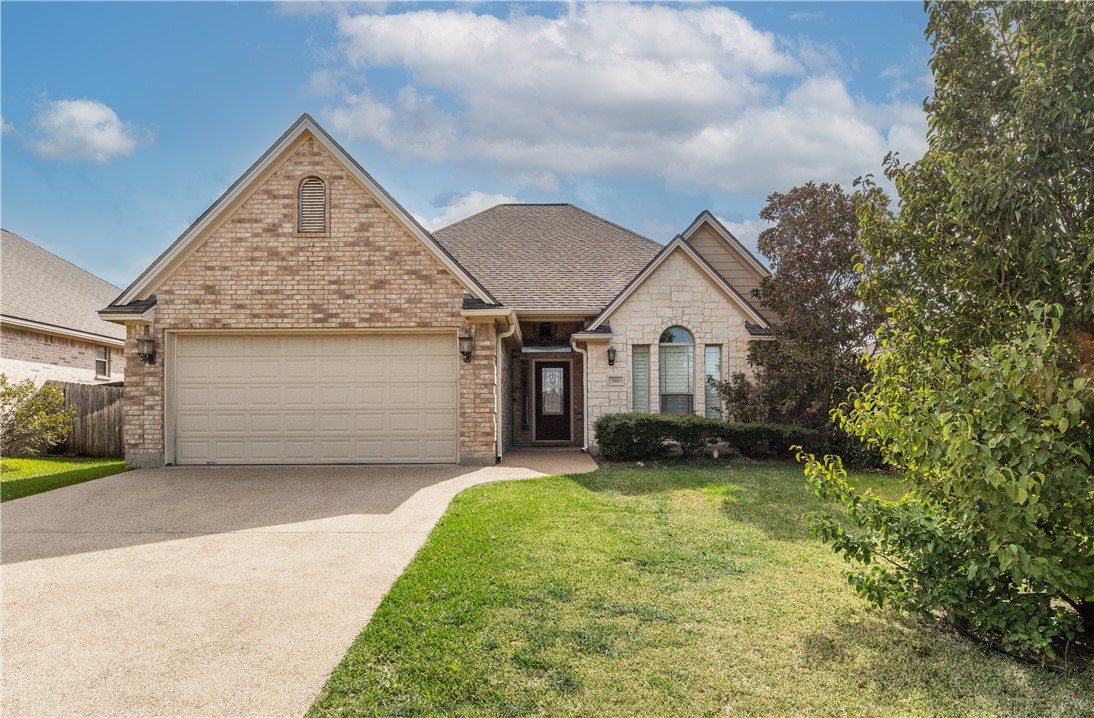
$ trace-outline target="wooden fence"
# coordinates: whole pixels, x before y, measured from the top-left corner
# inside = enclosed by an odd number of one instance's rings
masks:
[[[69,435],[65,443],[53,449],[69,455],[79,455],[93,457],[121,457],[124,453],[122,434],[122,403],[124,388],[119,386],[96,385],[51,381],[47,384],[61,389],[65,397],[65,407],[75,407],[75,413]]]

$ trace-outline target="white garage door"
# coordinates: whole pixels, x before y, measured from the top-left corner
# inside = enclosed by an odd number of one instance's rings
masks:
[[[176,464],[376,463],[444,463],[457,461],[457,356],[455,336],[444,335],[181,335],[176,339],[173,401]]]

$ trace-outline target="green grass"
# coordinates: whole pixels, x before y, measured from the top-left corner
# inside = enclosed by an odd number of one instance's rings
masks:
[[[787,464],[725,467],[602,469],[593,474],[490,484],[460,494],[332,675],[308,716],[321,716],[1089,716],[1094,714],[1094,671],[1076,669],[1069,675],[1056,675],[984,652],[945,627],[874,609],[854,594],[841,576],[842,561],[812,537],[803,514],[823,507],[806,489],[799,468]],[[894,497],[902,492],[897,478],[861,474],[852,479]]]
[[[8,501],[118,473],[125,470],[124,460],[118,459],[100,459],[57,457],[43,457],[41,458],[7,458],[0,461],[0,501]]]

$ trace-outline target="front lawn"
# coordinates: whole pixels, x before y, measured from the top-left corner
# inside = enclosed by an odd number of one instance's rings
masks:
[[[0,501],[7,501],[90,480],[100,478],[125,471],[124,459],[102,459],[59,457],[41,457],[39,458],[6,458],[0,461]]]
[[[803,514],[822,506],[806,489],[800,468],[790,465],[742,465],[729,467],[602,469],[590,475],[489,484],[459,494],[427,542],[332,675],[308,716],[931,716],[1088,716],[1094,714],[1094,671],[1076,669],[1071,675],[1057,675],[985,653],[948,629],[872,609],[840,577],[841,560],[812,537]],[[902,491],[897,478],[860,474],[851,479],[896,497]]]

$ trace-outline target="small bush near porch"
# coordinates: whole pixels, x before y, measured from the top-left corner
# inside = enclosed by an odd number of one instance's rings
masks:
[[[940,625],[924,623],[872,608],[840,578],[841,559],[813,537],[803,514],[822,506],[806,487],[799,467],[780,463],[700,467],[602,469],[590,475],[498,483],[472,489],[457,497],[425,546],[386,597],[309,712],[309,716],[868,716],[1086,716],[1094,714],[1094,674],[1074,659],[1065,674],[1056,674],[989,653]],[[852,473],[852,482],[895,497],[904,491],[896,477]]]

